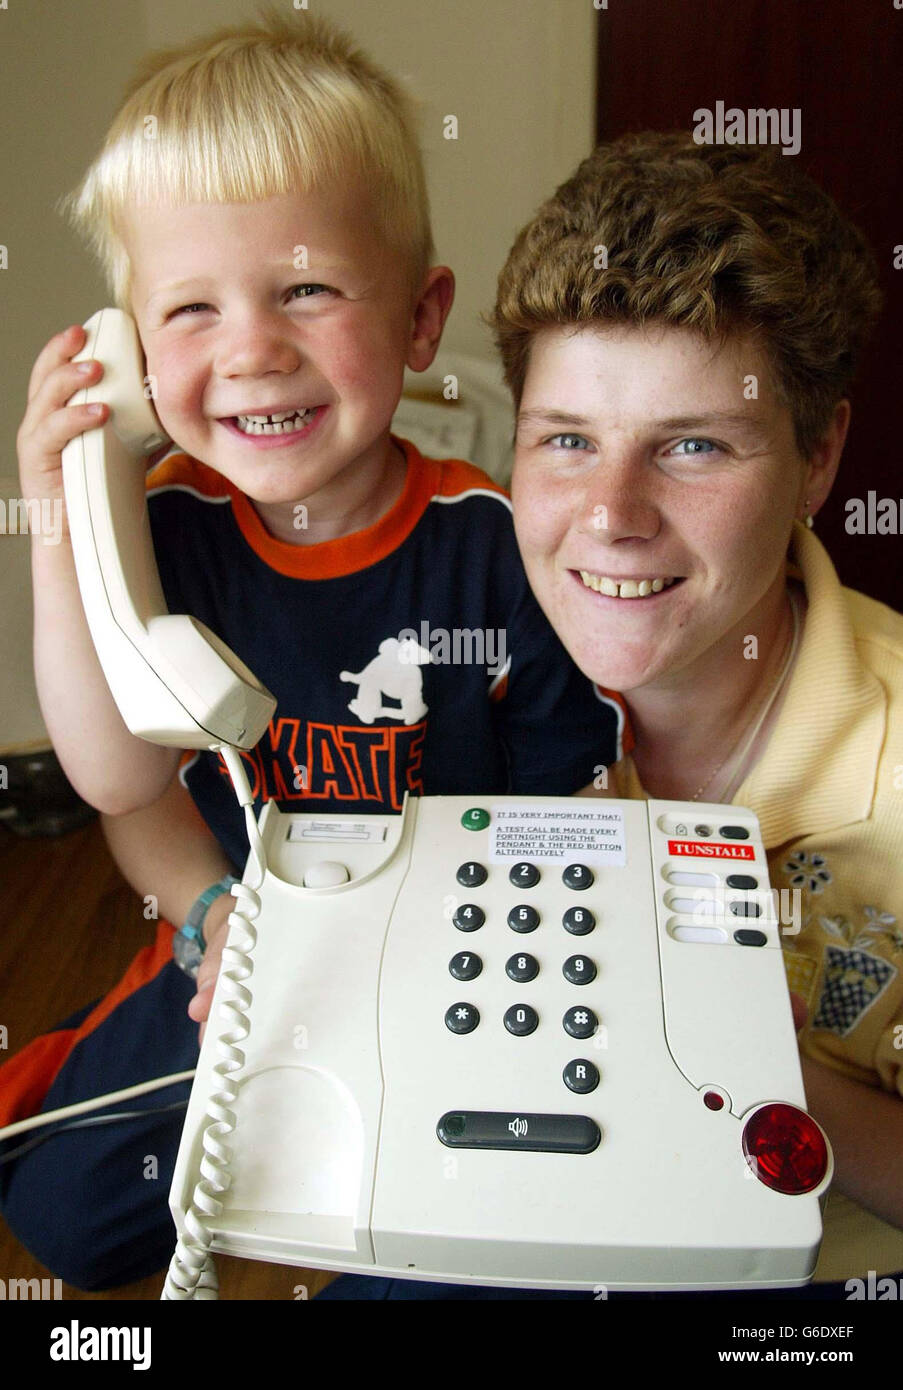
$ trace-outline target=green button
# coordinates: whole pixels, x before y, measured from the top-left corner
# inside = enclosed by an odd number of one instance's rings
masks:
[[[477,831],[485,829],[490,824],[490,817],[489,812],[482,808],[475,807],[467,810],[461,818],[461,822],[464,827],[470,830]]]

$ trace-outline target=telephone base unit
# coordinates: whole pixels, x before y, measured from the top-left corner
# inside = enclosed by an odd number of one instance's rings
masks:
[[[248,1035],[228,1034],[242,1058],[227,1135],[218,1130],[231,1175],[219,1215],[208,1217],[214,1251],[338,1271],[516,1287],[690,1290],[803,1284],[812,1276],[821,1237],[821,1203],[831,1179],[831,1149],[808,1116],[766,858],[756,818],[744,808],[673,802],[511,797],[409,797],[401,815],[285,814],[269,802],[259,825],[267,859],[249,978]],[[219,1090],[219,1010],[231,987],[221,974],[188,1109],[170,1201],[181,1234],[198,1178],[210,1098]]]

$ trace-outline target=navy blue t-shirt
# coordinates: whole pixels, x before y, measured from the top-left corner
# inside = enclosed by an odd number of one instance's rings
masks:
[[[148,474],[148,504],[161,581],[170,611],[190,614],[208,625],[276,696],[277,709],[255,751],[242,754],[258,813],[270,798],[284,811],[307,809],[363,813],[400,811],[405,794],[570,794],[592,781],[599,768],[616,760],[617,712],[574,667],[530,592],[517,549],[508,497],[484,472],[465,462],[426,460],[410,442],[398,440],[408,462],[404,490],[395,505],[374,526],[334,541],[299,547],[272,538],[247,498],[218,473],[181,453],[168,456]],[[245,824],[221,755],[200,751],[180,772],[200,811],[233,863],[241,868],[247,855]]]

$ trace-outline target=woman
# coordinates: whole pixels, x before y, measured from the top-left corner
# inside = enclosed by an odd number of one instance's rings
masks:
[[[857,356],[880,306],[871,253],[827,196],[774,150],[748,147],[706,147],[678,133],[629,137],[594,152],[520,233],[500,278],[493,324],[518,417],[512,495],[521,550],[534,591],[575,661],[596,683],[621,694],[636,742],[612,771],[611,793],[744,804],[759,815],[774,888],[799,890],[796,930],[783,936],[789,983],[808,1006],[800,1041],[808,1104],[833,1141],[836,1171],[816,1280],[835,1281],[903,1268],[903,887],[899,870],[903,826],[903,617],[864,596],[844,589],[811,527],[834,482],[850,418],[847,395]]]

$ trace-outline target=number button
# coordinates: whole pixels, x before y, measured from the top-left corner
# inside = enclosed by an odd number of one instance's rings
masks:
[[[506,973],[511,980],[518,982],[528,982],[534,979],[539,973],[539,963],[531,954],[518,954],[510,957],[506,964]]]
[[[509,874],[509,880],[515,887],[524,888],[530,888],[536,885],[540,879],[540,873],[536,866],[528,862],[520,862],[512,867]]]
[[[468,887],[480,886],[485,883],[488,876],[487,870],[481,863],[470,862],[461,865],[457,870],[456,879],[460,885]]]
[[[504,1015],[504,1023],[507,1030],[515,1036],[526,1036],[532,1033],[538,1025],[538,1016],[536,1012],[531,1006],[523,1004],[517,1004],[510,1007]]]
[[[485,923],[485,914],[481,908],[472,904],[462,904],[455,912],[453,918],[454,925],[461,931],[468,932],[477,930]]]
[[[535,908],[529,905],[517,905],[509,911],[507,921],[512,930],[521,933],[528,933],[534,931],[540,923],[540,914]]]
[[[459,981],[469,981],[479,977],[483,967],[481,958],[477,955],[472,953],[461,952],[454,955],[449,964],[450,974]]]
[[[576,907],[571,907],[564,914],[562,919],[563,925],[568,932],[575,935],[582,935],[587,934],[593,930],[596,924],[596,920],[593,913],[586,908]]]
[[[596,968],[594,963],[590,958],[576,954],[566,960],[563,967],[563,975],[571,984],[582,985],[590,983],[596,976]]]
[[[594,881],[594,875],[586,865],[573,864],[566,867],[562,876],[563,883],[569,888],[576,891],[581,891],[590,887]]]

